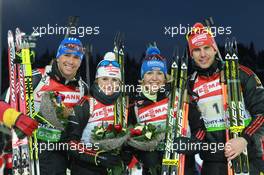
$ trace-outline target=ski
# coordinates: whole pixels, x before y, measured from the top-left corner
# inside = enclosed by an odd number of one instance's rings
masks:
[[[176,137],[183,136],[181,137],[186,137],[187,135],[188,120],[189,104],[188,96],[187,91],[187,81],[188,61],[188,49],[186,48],[184,52],[184,54],[182,58],[180,75],[179,84],[179,89],[178,104],[177,109],[176,120]],[[179,156],[178,175],[184,175],[185,159],[185,155],[183,154],[177,154],[175,151],[173,154],[173,157]]]
[[[224,119],[226,127],[225,132],[226,141],[227,143],[230,139],[229,125],[229,113],[230,111],[228,109],[228,101],[232,101],[230,99],[230,95],[231,94],[227,95],[227,83],[226,77],[229,77],[229,73],[227,70],[225,73],[223,69],[220,74],[221,78],[220,77],[221,89],[223,96],[223,103],[224,115]],[[231,162],[228,162],[227,170],[227,174],[229,175],[233,175],[233,171],[231,166]],[[228,69],[228,65],[227,63],[227,67]]]
[[[26,114],[26,109],[25,92],[24,75],[24,71],[23,66],[19,65],[21,64],[16,64],[17,68],[18,77],[19,97],[18,101],[19,105],[19,111],[25,114]],[[23,173],[21,174],[30,174],[30,167],[29,163],[30,163],[29,155],[28,138],[24,138],[23,140],[23,144],[20,145],[21,154],[20,158],[21,158],[20,164],[20,168],[21,168]],[[15,35],[16,45],[16,53],[19,53],[20,51],[19,47],[18,46],[20,41],[23,34],[23,33],[20,32],[18,28],[17,27]],[[19,63],[19,59],[15,59],[17,60],[16,63]]]
[[[118,98],[116,104],[115,102],[114,111],[114,124],[120,124],[124,127],[126,128],[127,127],[127,123],[128,109],[127,110],[128,104],[128,100],[125,93],[125,82],[124,63],[124,42],[123,38],[120,33],[117,33],[114,40],[114,48],[113,50],[115,54],[117,61],[120,65],[121,75],[121,94]]]
[[[34,108],[33,90],[32,81],[32,68],[31,68],[33,52],[30,49],[36,46],[32,41],[35,38],[32,36],[26,36],[25,33],[22,33],[19,28],[16,28],[16,54],[17,56],[16,61],[19,74],[18,77],[20,100],[19,98],[20,111],[33,118],[35,113]],[[36,135],[36,130],[31,137],[25,138],[23,143],[19,146],[21,151],[20,154],[20,160],[18,166],[23,171],[19,174],[27,175],[26,174],[38,175],[40,174],[39,170],[38,153]]]
[[[186,89],[187,81],[187,74],[188,56],[186,49],[183,57],[179,63],[179,57],[177,53],[176,60],[172,63],[171,70],[172,81],[171,84],[171,93],[169,97],[168,110],[168,116],[166,122],[165,148],[162,161],[162,175],[184,175],[185,155],[179,154],[173,150],[173,142],[176,137],[185,136],[187,135],[187,126],[189,105],[188,104],[187,87]]]
[[[90,78],[90,63],[89,63],[92,58],[93,46],[91,44],[87,44],[85,48],[85,54],[86,70],[86,82],[89,88],[91,87]]]
[[[18,100],[17,85],[17,66],[15,62],[16,57],[15,44],[13,33],[10,29],[8,32],[8,50],[9,70],[9,74],[10,84],[9,88],[10,94],[10,103],[11,107],[17,110],[19,110]],[[14,175],[18,175],[24,173],[21,163],[22,163],[22,159],[21,155],[22,155],[21,145],[27,144],[27,139],[19,140],[14,129],[11,130],[12,136],[12,170]]]
[[[214,21],[212,17],[207,17],[209,18],[204,19],[204,23],[206,27],[207,25],[208,31],[212,33],[211,28],[211,27],[215,26]],[[223,60],[219,49],[216,43],[215,46],[217,51],[218,58],[220,59],[221,62]],[[215,39],[213,36],[213,40],[215,40]],[[213,42],[217,43],[215,41]]]
[[[229,128],[229,133],[228,133],[230,138],[236,138],[241,136],[241,132],[246,126],[244,118],[244,105],[241,87],[239,75],[239,69],[237,45],[236,41],[233,39],[232,41],[228,40],[225,45],[225,49],[226,53],[225,58],[225,76],[227,87],[226,93],[228,97],[227,100],[228,108],[227,106],[229,117],[229,122],[227,127]],[[229,174],[242,175],[249,175],[249,166],[247,150],[246,148],[241,154],[229,163],[232,167],[233,170]]]
[[[79,16],[69,16],[68,19],[67,31],[66,32],[64,38],[69,38],[71,34],[71,31],[72,27],[76,27],[79,20]]]
[[[162,175],[169,175],[170,173],[170,165],[177,166],[178,164],[178,160],[176,159],[170,159],[173,145],[174,134],[175,122],[175,113],[174,109],[176,105],[176,99],[178,76],[178,64],[179,58],[177,54],[176,61],[173,62],[171,68],[171,76],[172,80],[171,85],[171,93],[169,97],[168,108],[168,114],[166,122],[166,130],[167,130],[165,138],[165,144],[163,157],[162,164]]]

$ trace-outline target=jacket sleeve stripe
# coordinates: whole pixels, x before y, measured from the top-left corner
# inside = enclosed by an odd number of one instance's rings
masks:
[[[248,129],[247,128],[245,133],[251,136],[253,134],[257,131],[256,130],[262,126],[264,122],[264,117],[261,117],[259,116]]]
[[[252,130],[254,126],[255,125],[256,125],[261,118],[259,117],[258,117],[245,129],[245,133],[250,132],[250,130]]]
[[[196,138],[200,140],[203,140],[205,135],[205,132],[203,130],[199,130],[196,135]]]
[[[250,76],[251,75],[255,74],[254,73],[252,70],[247,67],[246,67],[242,65],[238,66],[240,67],[240,69]]]
[[[255,127],[250,133],[250,135],[254,134],[263,124],[264,122],[264,118],[262,118],[262,119],[259,123],[255,125]]]

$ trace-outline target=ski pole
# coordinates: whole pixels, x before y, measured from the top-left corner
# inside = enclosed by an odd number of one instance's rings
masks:
[[[225,83],[224,75],[224,71],[221,71],[221,86],[223,98],[223,103],[225,116],[224,117],[226,125],[226,142],[230,141],[229,140],[229,129],[228,125],[229,127],[228,120],[228,112],[227,95],[227,87]],[[232,165],[231,161],[229,161],[227,167],[227,169],[228,175],[233,175]]]
[[[71,33],[70,32],[70,28],[73,27],[77,26],[78,20],[79,20],[79,16],[69,16],[68,20],[68,24],[66,33],[64,37],[64,38],[68,38],[69,37]]]
[[[89,88],[90,88],[90,62],[89,64],[90,60],[91,59],[92,59],[93,46],[91,44],[87,44],[85,48],[85,53],[86,69],[86,82]]]

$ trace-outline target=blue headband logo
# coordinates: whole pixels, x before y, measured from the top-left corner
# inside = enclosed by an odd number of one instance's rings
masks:
[[[58,49],[57,53],[56,58],[58,58],[62,55],[67,54],[72,54],[79,57],[82,61],[84,54],[84,49],[82,44],[80,40],[76,38],[65,38],[61,43]]]

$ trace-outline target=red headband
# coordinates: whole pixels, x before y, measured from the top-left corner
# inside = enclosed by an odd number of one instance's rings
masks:
[[[195,49],[205,45],[207,45],[212,46],[216,51],[215,42],[215,41],[210,30],[209,30],[200,23],[196,23],[193,27],[191,31],[187,34],[187,38],[189,47],[190,55],[192,55],[193,48],[194,49]]]

